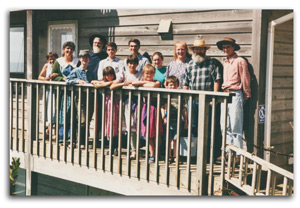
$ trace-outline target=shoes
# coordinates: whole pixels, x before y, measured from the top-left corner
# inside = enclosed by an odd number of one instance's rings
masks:
[[[81,144],[83,145],[80,145],[80,148],[83,149],[85,148],[85,145]]]
[[[149,157],[149,162],[155,162],[155,157]]]
[[[171,163],[175,162],[174,157],[169,157],[169,163]],[[175,159],[176,159],[176,158],[175,157]]]
[[[113,156],[118,156],[118,151],[116,149],[113,154]],[[108,151],[107,150],[106,155],[109,155],[110,153],[110,151]]]
[[[133,160],[137,159],[136,158],[136,151],[132,151],[131,156],[130,154],[130,159]]]

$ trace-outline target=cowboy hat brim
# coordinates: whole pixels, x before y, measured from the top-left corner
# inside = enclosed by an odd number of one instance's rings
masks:
[[[230,44],[234,46],[234,50],[236,51],[240,50],[240,46],[237,44],[231,41],[223,40],[220,41],[219,40],[216,44],[219,50],[223,50],[222,46],[225,44]]]
[[[210,49],[210,46],[206,45],[201,45],[197,46],[193,45],[194,46],[188,46],[188,48],[192,50],[194,48],[205,47],[207,50]]]
[[[95,38],[97,37],[100,38],[103,43],[104,47],[105,46],[107,42],[106,38],[102,35],[98,34],[94,34],[90,36],[89,40],[90,46],[93,46],[94,37]]]

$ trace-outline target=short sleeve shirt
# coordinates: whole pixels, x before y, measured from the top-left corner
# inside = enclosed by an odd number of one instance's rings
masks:
[[[123,79],[123,61],[118,58],[114,58],[114,60],[110,61],[109,58],[107,58],[100,61],[99,66],[97,71],[98,75],[98,80],[103,80],[103,69],[108,66],[112,66],[110,67],[114,68],[116,75],[117,78],[115,79],[118,81],[122,81]]]
[[[142,72],[142,71],[144,67],[147,63],[150,63],[148,59],[148,58],[145,57],[139,53],[138,54],[139,63],[136,69],[136,71],[141,72]],[[125,59],[124,62],[124,71],[128,71],[129,69],[127,65],[127,59]]]
[[[183,86],[187,86],[192,90],[214,91],[214,83],[215,82],[222,79],[222,75],[220,67],[217,65],[216,60],[208,58],[202,62],[196,62],[192,61],[188,66],[185,72],[185,77],[183,82]]]
[[[169,63],[167,67],[166,74],[165,72],[165,77],[174,76],[176,76],[179,80],[179,85],[178,89],[181,89],[183,85],[182,84],[184,79],[185,71],[189,64],[189,63],[191,60],[192,59],[188,58],[183,62],[178,62],[174,60]]]

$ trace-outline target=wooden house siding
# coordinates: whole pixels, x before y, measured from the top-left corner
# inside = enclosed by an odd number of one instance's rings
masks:
[[[273,75],[273,84],[272,91],[273,89],[272,101],[271,134],[271,144],[277,152],[288,154],[293,154],[293,128],[291,124],[293,124],[294,105],[293,90],[294,81],[293,80],[293,59],[294,61],[293,52],[293,19],[277,26],[275,30],[274,52]],[[271,154],[271,162],[288,170],[293,171],[293,165],[288,163],[288,157],[280,155]],[[278,18],[278,13],[273,12],[271,18]]]
[[[90,35],[96,33],[102,34],[110,41],[114,41],[118,46],[117,56],[121,59],[125,59],[128,54],[129,56],[128,42],[130,38],[135,37],[141,41],[140,54],[147,52],[150,56],[156,51],[160,51],[164,56],[164,66],[173,60],[174,48],[174,44],[178,41],[186,41],[188,45],[192,45],[195,39],[204,39],[208,45],[213,46],[208,50],[207,55],[214,57],[222,61],[223,53],[216,46],[216,42],[227,36],[234,38],[242,46],[239,55],[244,56],[251,62],[252,42],[253,10],[69,10],[65,11],[61,10],[56,11],[48,10],[39,14],[39,29],[40,33],[39,38],[40,52],[41,58],[39,58],[39,72],[45,62],[44,55],[48,52],[47,47],[47,26],[49,21],[70,20],[78,20],[78,49],[92,49],[88,40]],[[161,36],[157,31],[159,24],[162,19],[172,19],[172,39],[163,40]]]

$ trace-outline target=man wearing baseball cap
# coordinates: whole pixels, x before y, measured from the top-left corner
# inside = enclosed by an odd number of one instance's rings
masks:
[[[224,39],[216,43],[218,48],[224,52],[227,57],[223,64],[224,66],[223,79],[223,83],[221,87],[225,92],[232,92],[236,94],[232,98],[232,103],[228,103],[227,120],[226,144],[232,144],[242,149],[243,147],[243,142],[242,138],[243,132],[243,106],[246,100],[247,100],[251,97],[250,80],[250,76],[247,63],[243,58],[238,56],[236,53],[240,48],[240,47],[233,38],[225,37]],[[224,119],[223,113],[221,115],[221,128],[223,128]],[[225,110],[222,104],[221,109],[222,112]],[[239,162],[239,156],[236,161]]]

